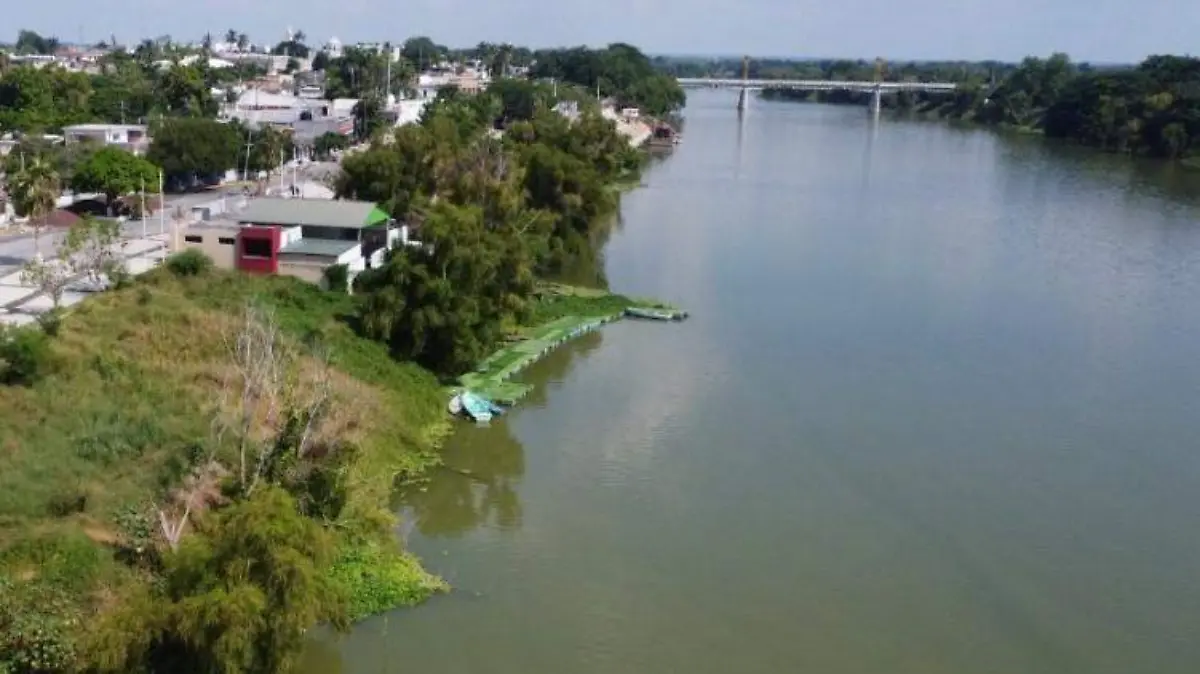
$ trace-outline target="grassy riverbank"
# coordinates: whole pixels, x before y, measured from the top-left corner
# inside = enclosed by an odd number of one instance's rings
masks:
[[[6,603],[0,610],[0,653],[35,652],[55,663],[68,663],[98,617],[156,580],[154,565],[142,558],[158,530],[156,511],[187,478],[198,458],[213,441],[213,418],[232,403],[222,397],[223,380],[228,376],[230,343],[243,309],[250,301],[271,315],[286,343],[296,345],[317,339],[326,346],[331,370],[331,407],[322,434],[355,449],[340,470],[346,487],[344,508],[324,526],[333,534],[334,562],[322,572],[343,592],[350,617],[360,617],[399,605],[415,603],[443,586],[393,542],[388,500],[396,481],[438,463],[437,444],[447,429],[443,390],[436,378],[418,366],[393,361],[384,345],[359,337],[347,324],[354,307],[350,297],[328,293],[294,279],[215,272],[179,279],[164,269],[155,271],[131,287],[99,296],[77,306],[63,319],[43,358],[45,374],[29,385],[0,386],[0,518],[0,590]],[[30,630],[41,630],[32,647]]]

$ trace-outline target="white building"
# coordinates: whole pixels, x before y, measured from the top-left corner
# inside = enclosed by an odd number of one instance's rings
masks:
[[[342,42],[336,36],[331,38],[324,47],[324,51],[332,58],[341,58],[344,54],[344,50]]]
[[[150,139],[146,125],[101,124],[82,124],[64,127],[63,134],[67,144],[82,142],[92,142],[104,145],[111,145],[120,147],[136,154],[141,154],[148,148]]]

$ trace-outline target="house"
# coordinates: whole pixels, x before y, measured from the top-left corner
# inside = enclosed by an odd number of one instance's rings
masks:
[[[182,249],[197,249],[213,260],[215,266],[224,269],[233,269],[237,267],[236,261],[237,239],[240,229],[236,223],[215,221],[214,222],[201,221],[188,224],[182,233]]]
[[[143,154],[148,147],[150,141],[147,125],[103,124],[81,124],[64,127],[63,135],[67,144],[82,142],[91,142],[103,145],[113,145],[137,154]]]
[[[291,275],[316,283],[320,282],[327,268],[336,264],[346,264],[352,277],[364,269],[381,265],[387,249],[408,242],[407,226],[397,226],[387,213],[371,202],[269,198],[252,200],[244,211],[229,216],[237,221],[237,226],[215,233],[218,249],[223,255],[222,245],[232,245],[232,258],[225,258],[226,263],[234,268],[253,273]],[[212,244],[205,233],[193,234],[189,228],[188,235],[201,237],[194,241],[185,239],[184,243],[208,251]],[[215,225],[200,225],[201,231]],[[235,240],[222,243],[221,238]]]

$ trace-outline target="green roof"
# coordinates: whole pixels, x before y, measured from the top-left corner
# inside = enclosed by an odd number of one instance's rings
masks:
[[[266,225],[297,226],[319,226],[352,229],[360,229],[382,224],[391,219],[389,215],[372,202],[336,200],[321,200],[270,198],[259,198],[251,201],[245,210],[234,215],[238,222]]]
[[[321,239],[306,239],[302,238],[278,250],[281,255],[291,254],[330,257],[337,257],[359,245],[357,241],[344,241]]]

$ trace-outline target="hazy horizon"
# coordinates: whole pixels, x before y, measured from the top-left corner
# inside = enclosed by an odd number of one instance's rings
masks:
[[[255,44],[274,44],[283,38],[288,27],[305,30],[311,45],[319,45],[336,36],[344,42],[400,40],[424,34],[440,43],[460,47],[486,42],[504,42],[536,48],[628,42],[653,55],[795,55],[773,57],[803,59],[802,54],[822,54],[821,58],[883,58],[893,61],[1013,61],[1065,51],[1075,61],[1111,64],[1135,63],[1152,54],[1187,54],[1197,45],[1193,26],[1200,25],[1200,4],[1189,0],[1159,0],[1136,7],[1117,0],[1012,0],[1002,5],[974,0],[913,0],[900,4],[876,0],[855,0],[829,5],[810,0],[744,0],[734,7],[708,0],[610,0],[604,3],[515,0],[505,4],[455,0],[416,0],[399,10],[365,0],[343,0],[337,4],[312,0],[259,0],[250,14],[241,0],[207,0],[202,3],[175,3],[168,0],[49,0],[38,3],[14,3],[5,14],[10,33],[3,39],[15,39],[18,29],[27,29],[68,42],[94,43],[114,35],[124,44],[168,34],[182,42],[197,41],[208,31],[218,38],[231,28],[247,34]]]

